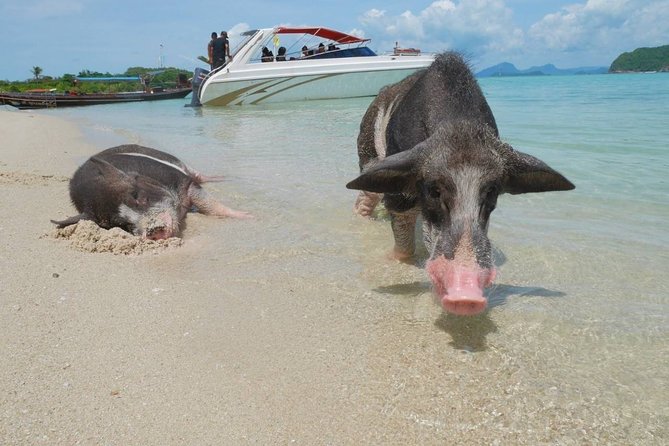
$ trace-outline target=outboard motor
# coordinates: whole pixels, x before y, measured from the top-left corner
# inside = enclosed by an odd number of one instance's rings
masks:
[[[190,107],[200,107],[201,105],[199,98],[199,91],[202,84],[204,80],[209,73],[209,71],[203,68],[197,67],[194,71],[192,82],[192,91]]]

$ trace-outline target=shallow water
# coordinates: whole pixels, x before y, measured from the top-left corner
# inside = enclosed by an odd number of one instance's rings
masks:
[[[283,302],[282,311],[332,311],[332,326],[304,328],[308,333],[333,332],[337,324],[359,332],[341,333],[352,342],[348,366],[358,371],[358,379],[342,372],[341,385],[355,390],[350,418],[367,407],[369,422],[385,420],[369,438],[384,439],[380,433],[413,427],[410,432],[428,443],[441,435],[459,433],[468,441],[557,442],[568,445],[599,442],[661,444],[669,438],[669,277],[669,184],[666,177],[669,166],[669,74],[482,79],[480,83],[496,117],[502,137],[517,149],[541,158],[577,185],[573,192],[502,196],[489,226],[499,268],[498,280],[489,293],[492,309],[482,316],[465,319],[444,315],[432,301],[427,275],[420,268],[384,260],[393,240],[387,221],[361,221],[350,214],[355,194],[343,186],[358,173],[355,143],[359,122],[371,99],[363,99],[265,106],[193,109],[181,106],[189,100],[44,111],[82,123],[102,146],[131,141],[170,151],[206,173],[223,174],[228,181],[207,187],[228,205],[255,213],[255,221],[223,224],[215,220],[192,216],[185,236],[221,255],[194,259],[185,272],[192,281],[211,280],[212,270],[226,272],[220,283],[241,291],[247,283]],[[213,328],[219,322],[214,311],[209,322]],[[293,299],[293,287],[303,293]],[[212,309],[224,305],[212,299]]]

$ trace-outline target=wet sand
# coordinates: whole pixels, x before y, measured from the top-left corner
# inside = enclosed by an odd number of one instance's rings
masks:
[[[539,287],[523,274],[523,245],[506,254],[513,260],[495,291],[498,306],[482,316],[468,319],[445,316],[432,300],[426,276],[419,268],[383,260],[389,237],[388,227],[351,218],[343,233],[297,233],[294,240],[272,240],[272,232],[282,220],[263,211],[264,204],[224,185],[214,186],[213,192],[231,206],[255,212],[253,221],[221,220],[190,214],[181,246],[141,253],[92,252],[55,237],[49,219],[62,219],[75,212],[68,199],[67,180],[83,159],[100,150],[69,123],[36,113],[0,111],[0,201],[4,214],[0,222],[0,327],[0,443],[8,445],[113,444],[165,445],[170,444],[398,444],[662,444],[667,438],[667,413],[655,410],[665,394],[666,360],[657,362],[657,368],[625,373],[630,355],[637,351],[667,353],[661,337],[628,336],[621,351],[588,348],[593,343],[613,345],[602,325],[588,324],[568,313],[555,325],[553,302],[565,293]],[[344,238],[363,247],[354,259],[336,240]],[[556,251],[571,265],[573,253]],[[654,379],[656,394],[646,392]],[[550,285],[550,276],[539,283]]]

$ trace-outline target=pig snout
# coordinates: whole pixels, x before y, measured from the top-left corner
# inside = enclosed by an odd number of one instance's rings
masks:
[[[487,305],[487,300],[483,293],[483,289],[491,285],[495,278],[497,271],[493,268],[485,269],[478,266],[459,265],[456,261],[448,260],[443,256],[433,259],[426,264],[426,269],[434,285],[436,293],[444,310],[452,314],[465,316],[478,314],[485,310]]]
[[[152,240],[161,240],[176,236],[178,233],[178,223],[172,214],[168,210],[151,216],[145,226],[145,230],[141,232],[143,237]]]

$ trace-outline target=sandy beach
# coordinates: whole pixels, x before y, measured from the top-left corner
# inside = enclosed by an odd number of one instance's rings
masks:
[[[532,267],[523,261],[523,245],[506,252],[513,261],[497,289],[498,301],[517,295],[511,303],[474,318],[446,317],[432,301],[429,282],[420,268],[383,260],[390,237],[386,225],[358,223],[352,214],[343,230],[320,226],[322,233],[295,234],[292,240],[271,239],[282,218],[263,211],[263,204],[222,183],[211,190],[230,206],[251,211],[258,217],[252,221],[224,220],[190,214],[182,245],[130,255],[84,251],[65,239],[54,238],[50,219],[61,219],[75,213],[68,196],[68,180],[80,162],[100,150],[72,123],[36,112],[0,111],[0,201],[4,215],[0,220],[0,445],[209,445],[266,444],[343,445],[372,444],[661,444],[667,437],[666,414],[656,412],[661,394],[645,394],[645,383],[663,378],[661,364],[630,374],[627,359],[637,351],[663,351],[661,339],[631,334],[622,351],[615,351],[604,324],[590,327],[567,312],[559,325],[552,323],[556,307],[569,302],[536,285],[539,279],[524,276]],[[579,268],[569,251],[546,254],[546,264],[561,254],[563,268]],[[340,238],[361,249],[358,258],[341,248]],[[607,389],[602,391],[601,363],[607,364]]]
[[[246,222],[214,220],[191,214],[184,246],[156,254],[118,255],[80,251],[66,241],[48,236],[54,231],[49,219],[63,218],[74,213],[67,191],[69,177],[81,162],[100,149],[87,142],[77,127],[65,121],[35,113],[1,111],[0,131],[3,135],[0,183],[4,214],[0,228],[2,236],[0,315],[2,353],[0,357],[0,437],[5,445],[50,444],[290,444],[354,444],[364,439],[401,438],[404,434],[385,425],[376,425],[366,417],[383,409],[384,401],[361,400],[360,387],[365,385],[368,340],[358,326],[366,314],[352,314],[351,299],[341,300],[341,286],[335,283],[308,283],[297,271],[301,269],[299,253],[287,253],[282,263],[288,270],[272,282],[275,271],[262,269],[278,259],[242,251]],[[208,248],[206,232],[218,225],[225,225],[234,241],[221,253]],[[343,311],[331,311],[343,305]]]

